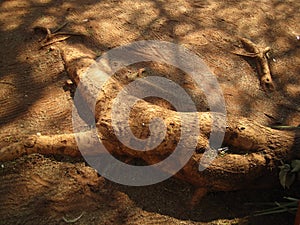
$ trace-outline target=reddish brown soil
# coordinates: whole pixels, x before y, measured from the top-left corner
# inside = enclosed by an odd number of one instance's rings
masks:
[[[63,30],[84,33],[85,37],[72,37],[61,44],[71,47],[81,45],[88,49],[95,57],[112,48],[138,40],[163,40],[181,44],[195,52],[206,62],[218,79],[223,90],[228,113],[233,115],[249,117],[264,124],[278,123],[296,126],[300,125],[300,81],[299,77],[300,65],[300,41],[296,37],[300,35],[299,0],[283,1],[278,0],[258,1],[249,0],[223,1],[206,0],[200,1],[175,0],[167,1],[149,0],[134,2],[128,0],[120,1],[107,0],[103,1],[88,0],[83,1],[34,0],[30,1],[11,0],[0,2],[0,130],[0,148],[13,142],[17,142],[26,134],[52,134],[72,132],[71,118],[72,98],[69,91],[64,91],[64,84],[68,77],[58,49],[53,45],[41,49],[38,40],[43,37],[32,30],[36,26],[55,28],[67,21],[70,23]],[[101,177],[81,159],[58,158],[33,155],[0,164],[0,224],[65,224],[62,218],[74,218],[85,212],[75,224],[276,224],[280,225],[293,224],[294,215],[288,213],[261,217],[252,217],[253,212],[263,207],[252,203],[281,201],[283,196],[300,197],[299,188],[296,183],[291,190],[283,190],[279,187],[271,190],[244,191],[225,193],[210,193],[193,209],[189,211],[186,206],[192,195],[193,187],[172,178],[161,183],[147,187],[128,187],[111,183]],[[238,47],[238,37],[245,37],[261,45],[271,47],[270,65],[276,89],[273,93],[266,93],[260,86],[254,61],[229,53]]]

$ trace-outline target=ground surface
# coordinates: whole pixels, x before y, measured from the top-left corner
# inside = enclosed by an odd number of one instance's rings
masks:
[[[163,40],[181,44],[198,54],[207,64],[218,79],[224,93],[228,114],[252,118],[264,124],[273,124],[278,123],[297,126],[300,124],[300,81],[299,77],[300,65],[300,41],[296,38],[300,34],[299,1],[249,1],[215,1],[211,0],[197,1],[166,1],[146,0],[133,3],[132,1],[57,1],[53,0],[27,1],[14,0],[0,2],[0,105],[0,147],[19,141],[24,134],[55,134],[72,132],[71,117],[72,96],[62,88],[68,77],[58,48],[49,46],[41,49],[38,41],[42,36],[33,32],[35,26],[54,28],[68,21],[65,31],[85,33],[85,37],[72,37],[61,44],[71,47],[81,45],[90,51],[95,57],[112,48],[137,40]],[[207,196],[191,211],[184,206],[192,196],[193,187],[173,179],[148,187],[126,187],[111,183],[98,176],[93,169],[85,165],[82,159],[54,158],[35,155],[8,162],[2,163],[0,170],[0,208],[1,224],[64,224],[63,217],[74,218],[85,212],[75,224],[292,224],[293,216],[289,214],[261,217],[250,217],[260,207],[245,204],[280,200],[285,194],[300,198],[298,191],[284,191],[280,188],[269,190],[243,191],[231,193],[212,193]],[[260,86],[254,62],[229,52],[239,47],[238,37],[246,37],[259,44],[271,47],[270,64],[276,89],[273,93],[266,93]]]

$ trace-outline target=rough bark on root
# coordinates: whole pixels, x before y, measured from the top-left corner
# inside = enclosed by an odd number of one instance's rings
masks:
[[[196,186],[211,191],[228,191],[246,188],[266,187],[274,185],[277,179],[277,169],[280,162],[294,158],[300,158],[299,143],[299,135],[293,131],[285,131],[272,129],[248,119],[240,117],[228,117],[224,145],[230,146],[230,152],[224,155],[219,155],[206,170],[199,172],[199,164],[205,148],[209,147],[208,139],[212,126],[212,116],[219,118],[223,116],[212,112],[197,112],[200,129],[200,136],[190,138],[197,138],[197,148],[188,162],[175,176]],[[152,118],[162,118],[166,126],[166,133],[163,142],[156,149],[144,152],[133,150],[121,144],[115,135],[111,117],[111,106],[112,102],[122,88],[118,80],[112,78],[103,88],[97,99],[95,110],[96,125],[99,137],[110,153],[117,156],[126,156],[132,158],[140,158],[148,164],[153,164],[159,162],[172,153],[180,137],[181,116],[185,113],[166,109],[143,100],[137,102],[132,110],[129,122],[132,132],[139,138],[146,138],[149,134],[148,126],[141,126],[141,124],[149,124]],[[9,160],[24,154],[36,152],[44,154],[63,154],[73,156],[80,156],[73,133],[50,136],[33,136],[25,138],[19,142],[1,149],[0,160]],[[65,48],[61,48],[67,71],[77,85],[88,66],[95,62],[90,57],[79,52]],[[93,106],[93,99],[90,95],[91,84],[86,82],[81,94],[89,106]],[[87,147],[94,144],[95,139],[91,139],[89,133],[81,133]],[[88,152],[92,155],[100,153]],[[219,129],[217,124],[214,129]],[[191,127],[195,121],[191,121]],[[167,167],[165,172],[169,172]]]

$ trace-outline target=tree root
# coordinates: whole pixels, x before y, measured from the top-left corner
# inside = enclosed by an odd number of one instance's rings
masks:
[[[270,187],[279,184],[278,177],[278,167],[282,161],[300,158],[300,136],[296,131],[276,130],[242,117],[228,117],[224,145],[229,147],[229,151],[222,155],[220,154],[215,158],[207,169],[201,172],[199,170],[199,165],[205,149],[209,148],[208,138],[212,128],[213,117],[216,118],[217,124],[213,126],[215,130],[221,129],[217,118],[224,116],[213,112],[197,112],[198,121],[200,129],[199,136],[189,137],[197,139],[197,147],[189,161],[175,176],[194,185],[200,189],[195,192],[195,196],[191,204],[196,204],[197,198],[201,197],[208,191],[228,191],[252,188]],[[162,143],[153,150],[149,151],[135,151],[122,144],[115,135],[111,115],[111,106],[118,93],[122,90],[122,86],[118,80],[111,78],[105,85],[98,96],[95,110],[96,125],[98,136],[94,137],[90,132],[49,136],[32,136],[26,137],[16,143],[6,146],[0,150],[0,161],[10,160],[25,154],[37,153],[46,154],[61,154],[75,157],[81,154],[95,156],[109,153],[89,150],[100,139],[110,154],[132,158],[138,158],[150,165],[160,162],[172,153],[180,138],[181,132],[181,117],[186,113],[178,112],[155,105],[144,100],[139,100],[133,107],[129,120],[130,128],[136,137],[141,139],[149,137],[149,129],[147,125],[154,118],[161,118],[166,126],[166,132]],[[95,61],[81,52],[60,45],[63,60],[64,59],[67,71],[74,82],[78,85],[87,68]],[[91,94],[94,84],[86,82],[80,92],[88,106],[92,109],[94,100]],[[79,152],[75,138],[75,134],[83,143],[87,152]],[[195,126],[195,121],[190,121],[190,126]],[[162,168],[167,174],[170,168]]]
[[[200,135],[192,138],[197,138],[197,147],[190,160],[175,176],[196,186],[210,191],[226,191],[267,186],[271,186],[278,182],[277,177],[277,168],[281,160],[287,160],[300,157],[299,145],[300,139],[294,131],[275,130],[257,123],[246,118],[228,117],[224,145],[229,147],[229,152],[223,155],[218,155],[207,169],[201,172],[199,170],[199,163],[205,149],[209,147],[208,138],[212,128],[212,117],[218,118],[223,116],[212,112],[198,112],[198,121],[200,129]],[[147,138],[149,130],[147,125],[152,118],[161,118],[166,126],[166,133],[163,142],[156,149],[149,151],[136,151],[127,147],[121,143],[115,135],[111,115],[111,106],[114,99],[122,88],[118,80],[112,78],[103,88],[97,99],[95,114],[98,137],[93,138],[90,132],[76,134],[83,140],[87,150],[84,155],[108,154],[104,152],[89,152],[90,146],[100,139],[110,153],[116,156],[127,156],[131,158],[139,158],[151,165],[159,162],[172,153],[180,137],[181,117],[184,113],[166,109],[143,100],[139,100],[132,110],[129,120],[130,128],[137,138]],[[33,136],[25,138],[21,141],[1,149],[0,161],[9,160],[24,154],[28,154],[36,152],[43,154],[62,154],[74,157],[80,155],[73,133],[53,136]],[[61,48],[67,69],[73,81],[78,84],[88,66],[94,62],[91,58],[73,53],[67,48]],[[81,94],[91,108],[93,100],[90,94],[92,84],[86,83]],[[266,183],[266,175],[272,181]],[[191,121],[190,126],[194,126],[195,121]],[[216,124],[214,129],[218,129],[220,125]],[[163,168],[167,173],[169,168]],[[200,193],[206,193],[202,189]]]
[[[34,153],[38,153],[46,155],[54,154],[55,155],[65,155],[73,157],[80,156],[80,152],[78,150],[76,146],[76,142],[75,138],[73,134],[64,134],[62,135],[56,135],[44,136],[34,135],[30,136],[20,137],[18,141],[0,149],[0,161],[6,161],[15,159],[23,155],[28,155]]]

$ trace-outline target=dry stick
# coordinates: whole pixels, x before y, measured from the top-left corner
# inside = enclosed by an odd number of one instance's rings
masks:
[[[46,43],[41,45],[40,49],[44,47],[48,46],[52,44],[66,40],[71,37],[69,36],[64,36],[66,37],[62,37],[52,41],[46,42]]]
[[[260,48],[255,44],[251,41],[245,38],[240,38],[241,41],[247,51],[248,52],[232,52],[232,53],[243,56],[247,57],[256,58],[256,63],[259,75],[260,75],[260,82],[262,86],[262,87],[265,91],[268,90],[272,91],[276,88],[275,87],[273,83],[269,66],[267,58],[266,53],[270,51],[269,47],[264,48]]]
[[[66,26],[68,23],[69,22],[64,22],[64,23],[55,29],[52,33],[56,33]]]
[[[63,28],[69,23],[67,22],[65,22],[57,28],[56,28],[52,33],[50,29],[45,27],[39,26],[34,27],[34,29],[35,31],[40,30],[46,34],[45,38],[39,41],[43,43],[40,48],[40,49],[44,47],[48,46],[55,43],[63,41],[69,38],[71,37],[69,36],[83,36],[85,35],[80,33],[66,32],[57,32],[59,31]],[[58,39],[50,41],[56,36],[58,36],[59,35],[67,35],[67,37],[58,38]]]

